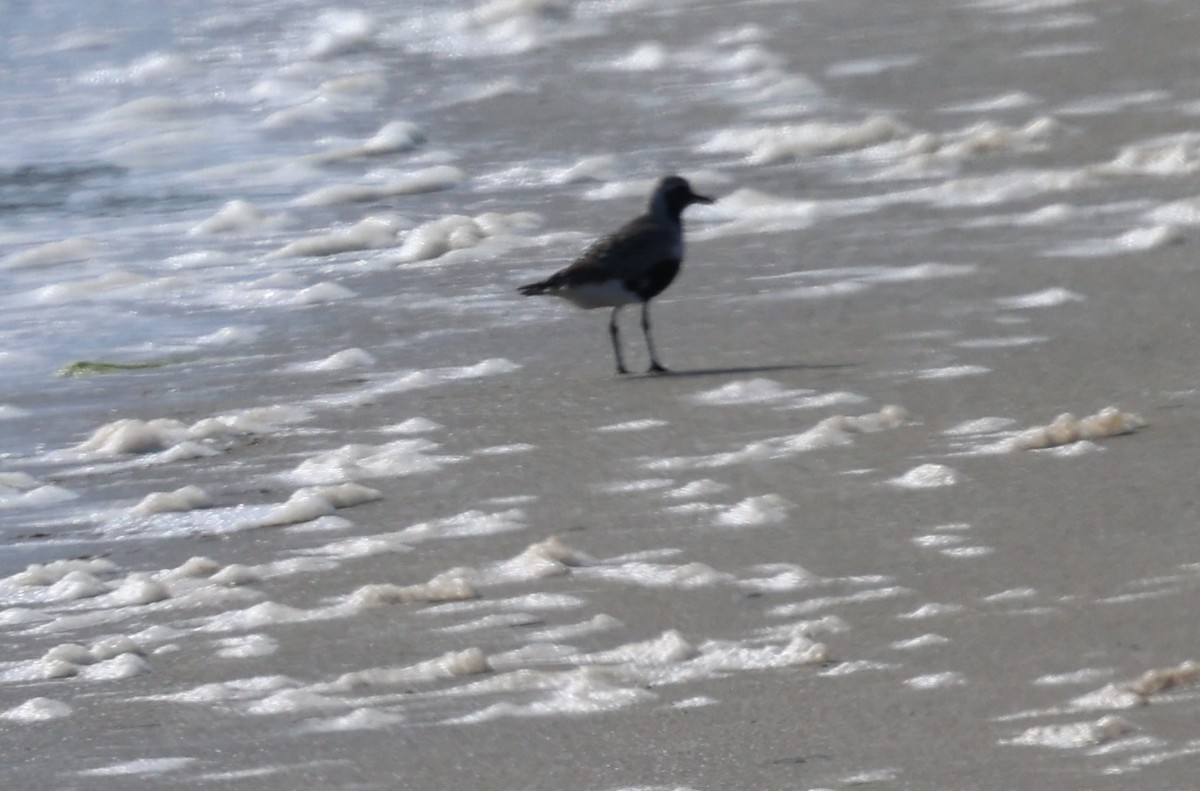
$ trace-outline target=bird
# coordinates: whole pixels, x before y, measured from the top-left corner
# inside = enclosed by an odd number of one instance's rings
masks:
[[[614,232],[595,241],[570,265],[542,280],[521,286],[517,290],[525,296],[546,295],[560,297],[583,309],[612,308],[609,329],[618,374],[628,374],[622,355],[617,316],[625,305],[640,303],[642,307],[642,327],[650,359],[649,373],[667,373],[668,369],[658,360],[652,339],[649,302],[670,285],[679,272],[684,254],[682,211],[692,204],[713,204],[715,199],[695,193],[686,179],[676,175],[661,178],[650,197],[647,211],[624,225]]]

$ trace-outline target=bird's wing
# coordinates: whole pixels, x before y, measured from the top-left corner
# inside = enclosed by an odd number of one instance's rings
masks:
[[[597,240],[572,264],[555,275],[552,279],[577,283],[600,281],[613,279],[628,280],[641,276],[651,267],[666,259],[677,258],[677,241],[671,231],[649,215],[644,215],[629,222],[615,233]]]

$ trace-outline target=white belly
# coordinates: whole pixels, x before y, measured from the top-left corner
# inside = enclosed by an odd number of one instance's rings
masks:
[[[640,297],[627,289],[619,280],[608,281],[578,285],[556,291],[554,295],[567,300],[578,307],[588,309],[607,307],[612,307],[640,302]]]

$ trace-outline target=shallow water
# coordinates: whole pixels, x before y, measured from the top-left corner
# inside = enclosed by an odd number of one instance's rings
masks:
[[[1200,750],[1191,612],[1199,589],[1187,441],[1200,403],[1190,346],[1200,86],[1188,68],[1198,29],[1188,2],[981,0],[956,4],[624,2],[361,3],[332,8],[281,0],[260,4],[10,4],[0,50],[0,375],[0,626],[10,647],[0,669],[0,727],[12,745],[11,788],[319,783],[338,788],[952,787],[1075,786],[1185,786]],[[515,295],[515,286],[567,263],[595,235],[639,211],[656,178],[677,171],[720,201],[688,210],[688,266],[655,308],[658,343],[675,376],[613,378],[602,316]],[[643,361],[640,333],[629,320],[626,354]]]

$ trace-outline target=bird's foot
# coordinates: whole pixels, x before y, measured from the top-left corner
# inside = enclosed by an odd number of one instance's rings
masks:
[[[625,375],[629,373],[628,369],[622,365],[618,365],[615,372],[619,375]]]
[[[669,369],[663,366],[659,363],[657,361],[653,361],[649,368],[648,367],[647,373],[670,373]]]

